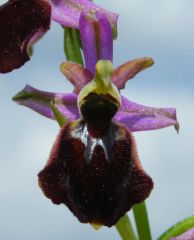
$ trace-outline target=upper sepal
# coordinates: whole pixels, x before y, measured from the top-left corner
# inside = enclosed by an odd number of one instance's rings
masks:
[[[86,67],[94,74],[95,72],[95,66],[99,60],[108,60],[112,61],[113,59],[113,38],[112,34],[111,27],[109,20],[105,13],[98,11],[94,13],[89,11],[90,12],[84,11],[81,13],[79,22],[81,41],[82,39],[83,52],[84,54]]]
[[[0,7],[0,73],[6,73],[18,68],[22,66],[25,62],[29,60],[28,49],[34,42],[48,30],[50,26],[51,14],[51,7],[48,1],[42,0],[24,0],[26,1],[18,0],[9,1]]]
[[[79,23],[80,15],[83,10],[89,13],[95,13],[98,11],[103,14],[106,15],[109,20],[110,24],[111,25],[114,38],[116,38],[117,34],[117,23],[118,15],[107,10],[106,10],[90,1],[86,0],[49,0],[50,3],[52,8],[52,19],[57,22],[64,26],[78,29],[80,28]]]

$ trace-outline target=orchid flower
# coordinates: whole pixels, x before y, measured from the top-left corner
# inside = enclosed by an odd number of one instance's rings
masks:
[[[110,12],[102,8],[87,0],[10,0],[1,6],[0,7],[0,30],[1,34],[0,39],[0,73],[6,73],[21,67],[29,58],[28,50],[35,42],[49,30],[51,19],[64,26],[80,29],[79,22],[80,15],[83,9],[92,15],[97,11],[99,11],[106,15],[111,25],[113,35],[116,36],[117,28],[117,19],[118,15]]]
[[[178,130],[178,123],[176,119],[176,110],[172,108],[156,108],[148,107],[132,102],[120,95],[119,91],[125,87],[126,82],[142,70],[152,65],[154,61],[150,58],[142,58],[126,62],[114,70],[112,66],[113,48],[113,39],[110,22],[106,14],[99,11],[91,14],[83,10],[80,15],[79,25],[86,68],[74,62],[67,61],[61,65],[61,70],[74,87],[74,93],[55,93],[40,91],[28,85],[12,99],[20,104],[26,106],[51,119],[56,119],[56,112],[60,113],[63,119],[62,128],[55,142],[48,161],[45,167],[39,174],[39,184],[44,194],[56,204],[65,204],[81,222],[98,225],[112,226],[135,204],[144,201],[149,195],[153,187],[153,181],[142,168],[137,152],[132,132],[158,129],[169,126],[175,126]]]
[[[112,62],[105,60],[100,60],[96,65],[96,71],[94,79],[87,84],[81,91],[78,97],[78,103],[81,116],[78,120],[66,123],[62,128],[55,142],[48,161],[45,167],[39,174],[39,184],[45,195],[52,200],[53,203],[58,204],[62,203],[68,206],[81,222],[98,225],[104,225],[110,227],[116,224],[120,218],[135,204],[144,201],[149,195],[153,187],[152,179],[146,174],[141,165],[137,152],[134,139],[130,130],[111,120],[121,105],[120,95],[115,85],[111,82],[112,76]]]
[[[54,119],[55,115],[52,106],[54,105],[60,113],[62,113],[67,122],[62,128],[56,140],[45,168],[39,174],[39,184],[45,195],[52,200],[53,203],[58,204],[64,203],[78,218],[82,222],[88,222],[92,224],[111,226],[115,224],[123,214],[129,210],[134,204],[139,203],[146,199],[149,195],[152,189],[153,185],[152,179],[145,173],[140,163],[135,144],[131,131],[147,130],[177,124],[176,117],[174,109],[158,109],[145,107],[131,102],[125,98],[121,97],[116,86],[113,82],[113,73],[121,71],[113,71],[111,62],[106,60],[97,62],[94,79],[90,81],[83,87],[78,96],[74,93],[70,94],[57,94],[40,91],[28,86],[14,97],[18,103],[29,107],[45,116]],[[87,70],[75,63],[69,62],[65,62],[65,70],[68,66],[71,82],[75,80],[70,72],[80,77],[87,76]],[[76,69],[83,70],[78,73]],[[79,87],[77,86],[76,91],[77,92]]]

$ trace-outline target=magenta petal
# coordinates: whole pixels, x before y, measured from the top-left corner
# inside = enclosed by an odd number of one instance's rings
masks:
[[[94,12],[99,11],[105,14],[108,18],[111,24],[114,33],[118,32],[117,31],[117,21],[118,15],[102,8],[98,6],[92,2],[88,0],[49,0],[50,3],[52,7],[52,19],[57,22],[63,25],[63,26],[75,28],[79,29],[79,21],[80,15],[83,10],[94,13]]]
[[[116,115],[114,119],[128,128],[132,131],[142,131],[158,129],[170,126],[174,126],[178,132],[179,125],[178,122],[176,118],[176,109],[172,108],[157,108],[147,107],[130,101],[126,98],[122,96],[122,106]]]
[[[95,70],[95,66],[99,59],[100,60],[108,60],[112,61],[113,57],[113,40],[110,22],[109,21],[105,14],[99,11],[94,14],[88,13],[84,10],[81,14],[80,19],[80,31],[82,42],[84,55],[85,59],[86,67],[94,74]]]
[[[42,91],[36,89],[28,85],[26,85],[26,86],[23,90],[13,97],[13,100],[17,102],[19,104],[28,107],[46,117],[53,119],[55,119],[55,118],[51,109],[50,104],[51,102],[55,103],[55,107],[69,120],[74,120],[80,117],[79,112],[77,106],[77,95],[73,93],[66,94],[64,93],[54,93]]]
[[[4,73],[12,71],[14,69],[21,67],[29,58],[27,51],[30,46],[44,33],[48,30],[50,26],[51,10],[50,4],[46,1],[42,0],[24,0],[26,1],[18,0],[13,0],[8,2],[0,7],[0,34],[1,32],[0,41],[0,73]]]

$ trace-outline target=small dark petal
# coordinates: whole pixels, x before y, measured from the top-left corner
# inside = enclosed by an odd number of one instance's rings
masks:
[[[114,68],[112,80],[119,90],[125,88],[125,85],[127,81],[135,77],[135,75],[139,73],[141,71],[153,65],[154,63],[153,59],[146,57],[142,58],[136,59],[135,60],[129,61],[121,65],[115,69]]]
[[[50,26],[51,12],[51,7],[47,0],[13,0],[8,2],[0,7],[0,73],[6,73],[11,71],[22,66],[29,58],[27,51],[28,47],[29,47],[48,30]]]
[[[145,173],[141,166],[138,158],[134,139],[130,131],[123,127],[112,122],[110,125],[108,133],[104,136],[99,138],[94,138],[89,135],[86,123],[82,120],[66,124],[62,129],[57,138],[46,166],[39,174],[39,184],[45,195],[49,198],[56,204],[64,203],[82,223],[92,223],[101,224],[110,227],[116,223],[119,219],[122,216],[131,208],[133,204],[140,203],[148,197],[153,187],[152,179]]]
[[[71,61],[67,61],[62,64],[61,64],[60,68],[63,73],[67,78],[74,86],[74,93],[78,94],[85,85],[93,79],[93,74],[87,69],[83,67],[79,64]]]

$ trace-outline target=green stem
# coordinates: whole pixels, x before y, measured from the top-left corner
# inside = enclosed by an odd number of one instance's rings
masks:
[[[140,203],[133,206],[133,211],[136,224],[138,234],[139,238],[139,240],[151,240],[151,233],[150,229],[148,216],[146,207],[146,203],[144,202]]]
[[[79,32],[78,30],[71,28],[64,27],[64,49],[67,60],[73,61],[78,63],[82,65],[83,67],[83,60],[81,52],[81,42]]]
[[[32,46],[27,49],[27,51],[30,58],[33,54],[33,47]]]
[[[187,231],[193,227],[194,227],[194,215],[190,217],[185,219],[186,220],[181,221],[174,225],[170,228],[157,239],[159,240],[168,240],[172,237],[174,237],[178,236]]]
[[[137,239],[134,232],[131,222],[127,214],[124,215],[124,216],[120,218],[120,219],[115,226],[117,230],[122,238],[122,240],[137,240]]]
[[[64,116],[57,108],[53,102],[51,102],[50,105],[52,111],[56,120],[61,128],[64,127],[62,126],[68,122],[68,121]]]

